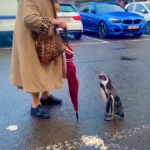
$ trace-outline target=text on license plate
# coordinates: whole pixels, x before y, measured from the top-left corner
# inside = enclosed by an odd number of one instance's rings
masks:
[[[128,26],[128,29],[139,29],[139,26]]]

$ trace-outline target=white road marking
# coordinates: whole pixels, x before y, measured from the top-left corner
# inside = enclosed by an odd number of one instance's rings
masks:
[[[146,124],[148,125],[142,125],[138,127],[131,129],[130,129],[127,131],[124,130],[120,132],[116,132],[116,133],[112,135],[111,133],[105,132],[105,136],[109,136],[107,137],[111,138],[111,141],[115,141],[116,140],[125,138],[132,137],[141,133],[142,132],[149,132],[150,130],[150,124]]]
[[[95,147],[95,150],[97,148],[101,150],[107,150],[108,148],[109,147],[105,146],[104,141],[100,138],[97,136],[82,136],[81,138],[82,140],[82,144],[83,142],[86,146],[91,147]]]
[[[94,136],[90,136],[84,135],[79,139],[76,139],[67,141],[67,140],[60,142],[56,144],[43,147],[38,148],[35,150],[63,150],[67,148],[67,150],[73,150],[78,149],[76,148],[80,146],[85,147],[94,147],[95,149],[102,150],[108,150],[108,148],[105,144],[103,140],[104,139],[101,139],[98,135]]]
[[[94,38],[87,36],[83,36],[83,37],[97,41],[105,43],[108,43],[108,41],[103,40],[95,38]]]
[[[150,39],[133,39],[127,40],[129,39],[125,40],[121,40],[111,41],[108,43],[119,42],[137,42],[146,41],[150,41]]]
[[[72,43],[70,44],[76,46],[85,45],[89,45],[104,44],[114,43],[117,42],[117,43],[120,42],[126,42],[124,41],[131,42],[135,42],[146,41],[150,41],[150,38],[141,39],[143,38],[137,39],[129,39],[115,40],[109,40],[109,41],[98,39],[96,38],[83,35],[82,37],[84,38],[91,39],[96,41],[98,42],[93,42],[87,43],[89,42],[83,43]],[[0,49],[7,50],[11,50],[12,48],[13,47],[8,47],[6,48],[0,48]],[[150,37],[150,35],[145,35],[142,37]]]
[[[99,39],[92,37],[86,36],[82,36],[86,38],[87,38],[98,41],[105,43],[115,42],[128,41],[145,41],[150,40],[150,38],[142,39],[143,38],[137,39],[128,39],[116,40],[117,41],[113,40],[108,41]],[[150,37],[150,35],[145,35],[142,37],[147,36],[145,37]]]
[[[104,45],[104,42],[94,42],[92,43],[71,43],[71,45],[78,45],[76,46],[81,45],[89,45],[102,44],[103,43]]]
[[[109,142],[109,144],[104,142],[105,141],[98,136],[99,135],[91,136],[83,135],[82,137],[78,139],[71,140],[67,141],[69,140],[62,141],[53,145],[52,144],[50,145],[37,148],[35,149],[38,150],[62,150],[66,149],[69,150],[73,150],[78,149],[79,146],[82,150],[82,146],[84,148],[88,148],[92,147],[90,148],[97,150],[95,149],[100,150],[108,150],[112,149],[121,150],[137,150],[135,149],[130,149],[126,146],[121,145],[116,143]]]
[[[13,47],[8,47],[6,48],[0,48],[0,49],[7,50],[11,50],[12,48]]]
[[[96,42],[84,43],[73,43],[71,44],[75,46],[86,45],[94,45],[99,44],[97,45],[102,44],[106,44],[113,43],[118,42],[116,43],[121,42],[127,42],[125,41],[130,42],[135,42],[146,41],[150,41],[150,38],[141,39],[143,38],[137,39],[129,39],[125,40],[127,39],[119,40],[114,40],[108,41],[100,40],[96,38],[86,37],[88,36],[83,36],[83,37],[92,39],[100,42]]]

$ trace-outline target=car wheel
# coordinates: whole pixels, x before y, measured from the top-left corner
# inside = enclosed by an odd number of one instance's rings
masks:
[[[107,26],[106,25],[102,20],[99,24],[98,32],[101,39],[102,38],[106,38],[107,36]]]
[[[142,35],[142,33],[136,33],[138,34],[133,34],[135,38],[136,37],[141,37]]]
[[[74,38],[78,40],[80,39],[82,34],[74,34]]]

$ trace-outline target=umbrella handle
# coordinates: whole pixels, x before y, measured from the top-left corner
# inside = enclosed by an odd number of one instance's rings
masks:
[[[64,38],[66,42],[67,43],[68,43],[67,30],[68,29],[64,28]]]
[[[67,30],[65,27],[62,34],[61,32],[61,37],[62,39],[65,43],[66,45],[68,43]]]

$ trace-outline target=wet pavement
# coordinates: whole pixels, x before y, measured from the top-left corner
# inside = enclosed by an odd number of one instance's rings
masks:
[[[10,48],[11,44],[10,40],[6,45],[6,41],[0,43],[1,47],[6,47],[0,49],[0,150],[150,150],[150,110],[149,106],[150,88],[150,43],[150,36],[146,35],[140,38],[134,38],[130,36],[122,37],[117,37],[112,39],[102,40],[95,35],[90,35],[86,34],[79,41],[71,40],[74,50],[74,56],[77,69],[77,73],[79,80],[79,121],[77,121],[74,110],[69,97],[67,82],[65,80],[65,85],[63,89],[51,92],[56,96],[62,98],[63,102],[62,106],[50,107],[45,107],[51,114],[51,120],[40,120],[29,115],[31,104],[31,97],[29,94],[17,89],[10,85],[9,77],[10,73],[11,52]],[[125,120],[116,120],[109,122],[105,122],[103,119],[105,109],[105,105],[100,95],[99,88],[99,80],[95,74],[95,70],[99,70],[105,72],[111,79],[113,84],[120,96],[124,107],[125,115]],[[19,128],[15,131],[10,131],[5,128],[11,125],[15,125]]]

